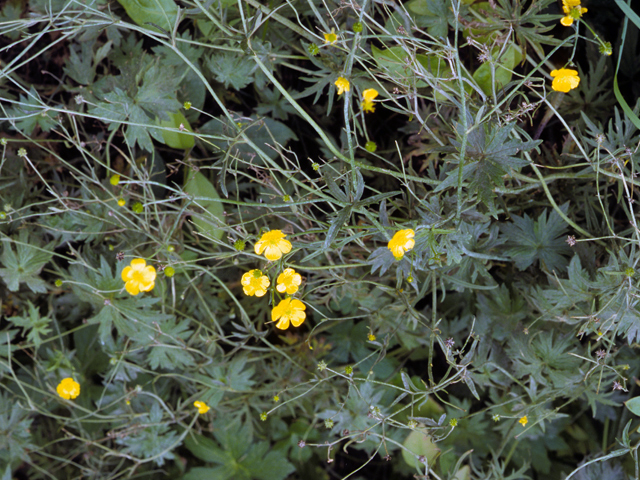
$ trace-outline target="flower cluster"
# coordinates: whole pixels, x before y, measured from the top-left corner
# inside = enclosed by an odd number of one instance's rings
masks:
[[[575,20],[579,20],[582,16],[582,15],[588,11],[586,8],[581,7],[581,0],[563,0],[563,11],[565,15],[559,22],[564,26],[571,26]]]
[[[285,330],[292,324],[297,327],[303,323],[306,317],[305,306],[300,300],[287,297],[279,302],[272,310],[272,320],[276,322],[276,327]],[[270,261],[278,260],[285,254],[291,252],[292,244],[285,239],[286,235],[281,230],[272,230],[264,233],[254,247],[256,254],[263,254]],[[262,297],[266,294],[271,284],[270,278],[257,268],[244,273],[241,280],[244,293],[248,296]],[[277,277],[276,291],[281,294],[292,295],[296,293],[302,283],[302,276],[292,268],[285,268]]]

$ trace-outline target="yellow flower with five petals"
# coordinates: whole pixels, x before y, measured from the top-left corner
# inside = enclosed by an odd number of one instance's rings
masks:
[[[279,304],[272,309],[272,319],[276,324],[276,328],[284,330],[288,328],[291,322],[296,328],[303,323],[306,317],[305,311],[306,307],[300,300],[293,298],[287,298],[279,302]]]
[[[80,392],[80,385],[70,377],[62,379],[58,385],[56,390],[59,396],[67,400],[74,399],[79,396]]]
[[[582,15],[588,11],[587,8],[581,7],[581,0],[563,0],[563,11],[565,15],[559,22],[564,26],[571,26],[575,20],[580,19]]]
[[[146,292],[151,290],[155,287],[156,269],[152,266],[146,266],[146,261],[141,258],[136,258],[131,261],[130,266],[125,267],[120,275],[125,284],[125,289],[132,295],[138,295],[141,291]]]
[[[245,273],[242,277],[241,282],[244,293],[248,296],[254,296],[261,297],[265,295],[270,284],[269,278],[259,269],[255,269]]]
[[[388,243],[388,248],[392,253],[396,260],[400,260],[404,255],[405,253],[413,248],[415,244],[413,238],[415,234],[414,230],[410,229],[405,229],[399,231],[395,233],[393,237]]]
[[[291,268],[287,268],[278,276],[277,280],[277,284],[276,288],[278,292],[282,293],[286,293],[290,295],[296,293],[302,281],[302,277],[295,270]]]
[[[264,255],[268,260],[273,261],[280,259],[282,255],[290,252],[292,248],[292,244],[287,240],[285,240],[286,235],[281,230],[270,230],[272,231],[265,232],[260,239],[255,245],[254,249],[256,254],[261,255],[264,251]]]
[[[577,88],[580,82],[580,79],[576,70],[570,69],[560,68],[562,69],[553,70],[550,75],[554,78],[552,84],[552,90],[566,93],[573,89]]]

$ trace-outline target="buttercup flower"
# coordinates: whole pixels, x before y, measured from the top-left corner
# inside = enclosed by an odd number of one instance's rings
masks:
[[[111,185],[116,186],[119,184],[120,180],[120,176],[119,174],[115,174],[110,177],[110,181]]]
[[[291,268],[287,268],[278,276],[277,281],[277,291],[281,293],[286,293],[290,295],[295,293],[300,285],[302,280],[301,276],[297,273]]]
[[[580,19],[582,15],[588,11],[586,8],[581,7],[581,0],[563,0],[563,9],[565,16],[559,22],[564,26],[571,26],[574,20]]]
[[[277,260],[282,257],[282,255],[290,252],[292,248],[291,243],[287,240],[283,239],[287,236],[282,231],[278,230],[272,230],[263,234],[260,240],[256,243],[254,248],[256,254],[260,255],[264,252],[266,258],[271,261]]]
[[[210,407],[205,403],[201,401],[195,401],[193,405],[198,409],[199,414],[203,414],[207,413],[210,409]]]
[[[277,322],[275,327],[284,330],[288,328],[291,322],[296,328],[303,323],[306,317],[305,311],[306,307],[299,299],[287,298],[279,302],[279,303],[272,311],[272,320]]]
[[[377,90],[371,88],[363,91],[362,93],[363,97],[363,101],[361,104],[363,111],[371,113],[375,112],[375,108],[373,102],[373,101],[379,94]]]
[[[405,253],[413,248],[415,244],[413,238],[415,234],[414,230],[410,229],[404,229],[406,230],[401,230],[395,233],[392,239],[388,243],[388,248],[392,253],[397,260],[399,260],[403,257]]]
[[[242,277],[241,282],[245,294],[249,296],[254,296],[261,297],[265,295],[270,284],[269,278],[260,270],[255,269],[245,273]]]
[[[566,93],[573,89],[577,88],[580,82],[580,79],[576,70],[561,68],[561,69],[552,71],[550,76],[554,77],[552,84],[552,90]]]
[[[524,416],[519,419],[519,423],[522,424],[523,427],[526,426],[526,425],[528,422],[527,416]]]
[[[348,80],[343,77],[338,77],[338,79],[334,82],[338,90],[338,95],[340,95],[345,91],[350,91],[350,84]]]
[[[331,44],[337,43],[336,42],[338,38],[336,34],[335,33],[335,28],[332,28],[330,33],[324,33],[325,44],[326,43]]]
[[[80,392],[80,385],[70,377],[68,377],[61,380],[56,389],[59,396],[67,400],[74,399],[79,396]]]
[[[126,282],[125,287],[128,293],[135,296],[141,291],[145,292],[150,291],[155,287],[156,269],[152,266],[146,266],[145,260],[141,258],[136,258],[131,261],[130,265],[124,268],[121,275],[122,280]]]

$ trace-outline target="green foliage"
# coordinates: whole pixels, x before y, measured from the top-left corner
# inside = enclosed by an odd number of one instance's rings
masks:
[[[569,28],[558,23],[563,14],[553,0],[412,0],[408,2],[263,2],[156,0],[134,1],[10,0],[0,10],[5,57],[0,94],[0,464],[2,478],[142,478],[279,480],[345,478],[436,478],[462,480],[632,478],[639,467],[634,455],[640,441],[636,406],[640,325],[638,196],[639,134],[634,118],[640,107],[634,87],[636,31],[603,21],[596,4]],[[567,93],[554,92],[550,72],[564,67],[578,70],[580,85]],[[286,298],[305,305],[303,324],[280,331],[275,313],[288,315]],[[399,230],[409,230],[402,258],[395,259],[388,242]],[[252,269],[269,278],[261,297],[252,294]],[[605,39],[620,39],[611,49],[620,56],[620,69],[606,55]],[[269,241],[269,259],[255,247]],[[132,296],[131,282],[145,287]]]

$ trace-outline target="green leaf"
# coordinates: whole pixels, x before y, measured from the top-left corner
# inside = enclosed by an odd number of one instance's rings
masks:
[[[640,416],[640,396],[637,396],[625,402],[624,402],[626,407],[633,413],[638,416]]]
[[[508,240],[506,255],[512,257],[518,269],[524,270],[536,262],[540,262],[540,266],[550,272],[555,271],[562,271],[566,269],[568,263],[567,256],[571,255],[571,251],[564,238],[567,228],[566,223],[554,209],[548,216],[546,208],[535,221],[526,214],[522,217],[515,215],[511,216],[513,223],[501,225],[501,229]],[[568,209],[568,202],[559,208],[565,213]]]
[[[192,148],[195,144],[195,136],[184,133],[167,130],[165,128],[174,129],[179,129],[182,124],[188,132],[193,132],[190,124],[181,112],[174,113],[169,113],[169,120],[161,120],[156,116],[156,121],[160,127],[163,127],[162,132],[162,137],[165,144],[172,148],[185,150]]]
[[[185,440],[185,446],[197,457],[206,462],[220,465],[214,468],[192,468],[185,477],[194,480],[205,478],[244,480],[283,480],[296,469],[281,451],[271,449],[269,442],[251,443],[251,436],[245,424],[241,429],[233,428],[233,424],[229,424],[214,433],[218,442],[201,435],[190,435]]]
[[[31,426],[34,419],[28,418],[30,411],[14,399],[4,394],[0,393],[0,463],[9,464],[22,461],[29,459],[28,451],[36,449],[36,447],[31,441]]]
[[[147,359],[149,366],[154,370],[163,369],[167,370],[182,369],[194,365],[193,357],[186,347],[186,341],[193,333],[189,328],[189,320],[185,319],[178,323],[171,319],[167,319],[161,322],[158,322],[154,329],[150,331],[146,328],[140,328],[132,337],[132,341],[136,344],[143,346],[149,345],[149,353]]]
[[[426,435],[418,431],[412,431],[407,437],[403,443],[403,446],[407,448],[402,450],[402,456],[405,462],[411,467],[420,469],[424,467],[424,464],[418,460],[418,456],[424,456],[429,466],[433,466],[433,462],[440,452],[440,450],[432,440],[430,436]]]
[[[474,72],[473,77],[486,95],[491,95],[495,84],[495,91],[498,92],[510,82],[512,77],[512,72],[516,65],[520,62],[521,56],[515,46],[511,45],[506,50],[500,58],[496,61],[489,60],[484,63]],[[496,53],[500,53],[498,48]]]
[[[137,24],[144,27],[149,27],[148,22],[154,23],[168,32],[172,32],[177,17],[178,9],[174,0],[118,0],[132,20]]]
[[[236,91],[244,88],[254,81],[253,74],[257,67],[256,63],[249,57],[245,56],[239,56],[238,53],[226,52],[212,54],[207,60],[206,64],[209,69],[215,76],[216,81],[224,84],[225,88],[233,87]]]
[[[65,73],[77,82],[83,85],[87,85],[92,84],[95,76],[95,70],[92,66],[93,54],[93,46],[94,42],[81,42],[80,45],[72,44],[69,49],[69,57],[67,61],[67,65],[64,69]]]
[[[16,119],[14,124],[15,128],[29,137],[38,125],[44,132],[48,132],[58,124],[51,116],[46,106],[32,85],[28,96],[20,95],[20,102],[11,107],[7,108],[7,117],[10,119]]]
[[[42,337],[46,337],[51,332],[51,328],[49,326],[51,319],[47,317],[41,317],[40,314],[39,309],[32,304],[29,300],[27,300],[28,312],[28,316],[14,316],[7,319],[15,325],[22,328],[23,335],[26,334],[27,340],[33,343],[36,349],[42,344]]]
[[[29,235],[26,229],[21,229],[19,236],[19,240],[16,244],[16,252],[14,253],[9,240],[3,239],[3,251],[0,259],[5,267],[0,269],[0,276],[7,285],[8,289],[13,292],[18,291],[20,283],[26,283],[29,288],[35,293],[46,293],[46,283],[38,276],[44,266],[50,261],[53,254],[48,249],[53,248],[51,244],[41,248]]]
[[[184,187],[184,192],[188,195],[193,197],[193,203],[203,209],[204,213],[197,213],[192,215],[192,220],[199,232],[209,238],[221,239],[225,232],[223,226],[225,225],[223,204],[219,200],[220,198],[215,188],[207,178],[201,173],[193,170],[188,173],[187,181]]]

